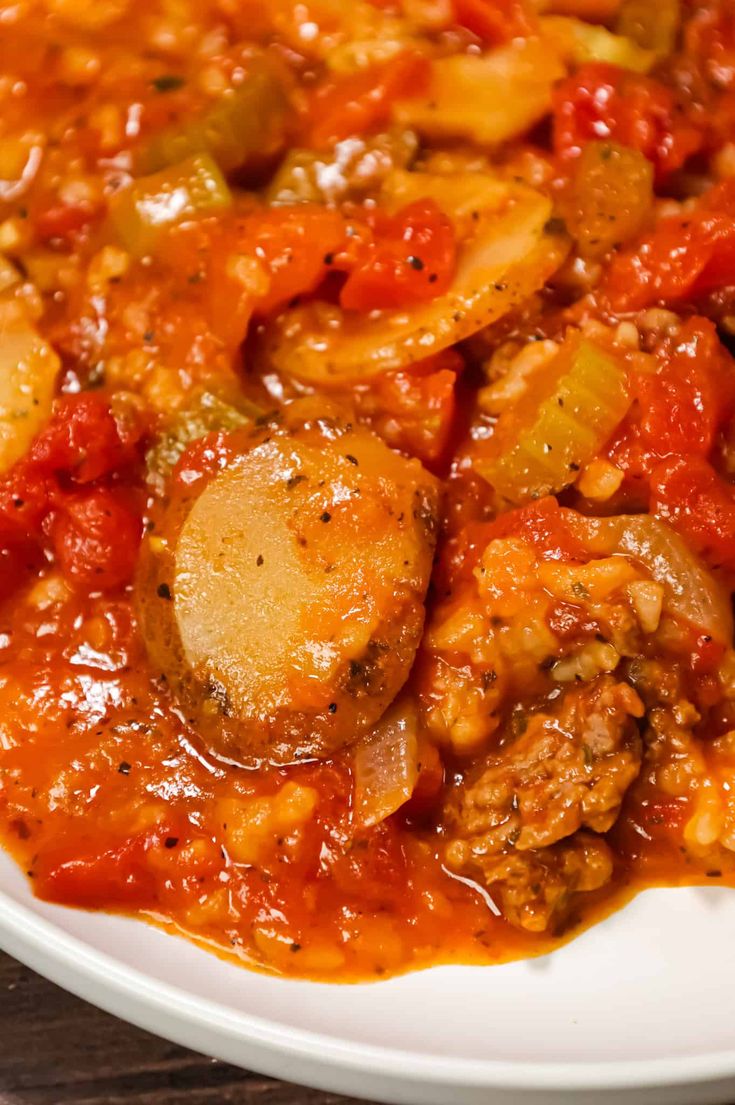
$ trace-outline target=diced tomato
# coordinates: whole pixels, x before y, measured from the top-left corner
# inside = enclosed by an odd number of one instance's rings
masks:
[[[665,86],[656,80],[610,64],[594,62],[585,65],[559,85],[554,92],[553,123],[554,148],[563,160],[578,156],[584,144],[595,139],[611,139],[640,151],[654,164],[657,179],[661,180],[684,164],[688,157],[700,147],[702,139],[700,131],[686,120],[677,107],[673,93]]]
[[[434,576],[438,590],[447,589],[473,571],[488,544],[493,540],[513,537],[521,539],[532,545],[537,555],[546,560],[585,561],[589,559],[589,554],[578,540],[568,522],[569,512],[560,506],[555,496],[546,496],[536,501],[501,514],[491,521],[471,521],[452,537],[443,550]]]
[[[712,565],[735,570],[735,490],[724,481],[704,458],[693,456],[671,456],[655,469],[651,476],[651,511],[667,521]]]
[[[179,839],[179,831],[168,826],[159,826],[139,833],[119,843],[74,849],[73,858],[65,858],[62,852],[46,853],[37,860],[34,869],[34,885],[37,893],[47,900],[89,908],[111,908],[142,909],[151,908],[158,904],[158,877],[155,866],[147,860],[151,848],[162,847],[167,839]]]
[[[62,398],[57,404],[50,422],[32,444],[28,456],[29,465],[45,473],[62,475],[82,484],[91,482],[135,464],[140,458],[139,446],[143,432],[142,423],[135,421],[118,421],[114,416],[106,399],[95,392]]]
[[[384,374],[356,393],[358,409],[391,447],[417,457],[429,466],[439,465],[445,456],[452,432],[456,410],[455,384],[464,366],[461,356],[454,350],[446,350],[415,365],[405,371]]]
[[[142,424],[133,419],[122,421],[114,417],[106,400],[101,395],[85,394],[60,399],[49,423],[33,442],[27,455],[15,464],[0,483],[0,561],[5,567],[0,596],[10,593],[25,575],[26,565],[36,562],[45,536],[46,521],[61,503],[65,505],[52,527],[58,545],[57,553],[71,575],[78,575],[71,567],[72,560],[81,564],[84,558],[79,550],[72,554],[72,547],[81,543],[86,545],[88,560],[95,542],[91,532],[83,542],[79,530],[92,525],[89,506],[85,523],[80,502],[98,497],[100,509],[112,494],[100,488],[77,497],[68,492],[69,485],[86,485],[114,474],[133,471],[140,460],[140,444],[143,431]],[[118,540],[127,543],[128,549],[119,547],[109,561],[117,563],[112,569],[101,564],[99,551],[95,563],[102,571],[94,571],[96,586],[113,586],[131,574],[130,556],[134,557],[139,538],[140,523],[136,516],[113,500],[111,520],[95,522],[100,536],[107,531],[107,542],[113,547]],[[121,528],[116,537],[114,530],[117,521]]]
[[[63,573],[74,582],[98,590],[114,589],[130,582],[135,569],[141,534],[141,519],[118,494],[106,488],[96,488],[64,496],[58,504],[51,527],[51,537],[56,558]]]
[[[65,904],[93,908],[125,907],[131,909],[153,908],[157,901],[157,879],[154,871],[146,864],[145,855],[149,842],[147,836],[138,836],[120,846],[84,857],[77,857],[49,864],[47,856],[40,861],[34,873],[36,892],[44,899]]]
[[[342,307],[362,311],[407,307],[428,301],[447,290],[453,278],[456,260],[456,239],[451,222],[434,201],[428,199],[413,202],[394,215],[376,215],[374,222],[374,240],[367,244],[362,257],[348,277],[341,291],[340,300]]]
[[[727,181],[712,188],[700,201],[696,210],[684,216],[662,219],[652,233],[612,260],[604,286],[604,292],[615,309],[628,311],[641,309],[658,301],[671,301],[698,296],[735,282],[735,181]]]
[[[0,599],[6,598],[26,579],[31,572],[38,569],[43,562],[39,543],[19,526],[4,518],[0,515]]]
[[[577,539],[567,521],[568,513],[553,496],[547,496],[534,502],[499,515],[495,520],[485,525],[485,544],[497,538],[518,537],[530,543],[542,558],[548,560],[588,560],[589,554]]]
[[[316,89],[309,108],[310,142],[317,148],[322,148],[349,137],[375,129],[389,121],[392,102],[403,97],[420,95],[428,85],[430,67],[426,58],[411,52],[398,55],[385,64],[344,77],[328,80]]]
[[[256,312],[264,314],[283,306],[296,297],[313,291],[330,271],[330,256],[338,252],[345,244],[346,226],[344,219],[336,212],[320,206],[307,204],[292,208],[288,207],[271,209],[260,212],[247,222],[243,230],[243,240],[252,239],[255,253],[264,263],[270,278],[270,289],[256,300]]]
[[[192,486],[201,480],[209,478],[227,466],[238,453],[237,439],[231,434],[225,431],[212,431],[193,441],[180,457],[174,469],[173,479],[186,486]]]
[[[41,538],[43,521],[51,507],[51,499],[55,486],[55,481],[49,478],[29,463],[27,457],[18,461],[0,483],[0,516],[3,520],[3,525],[13,531],[17,529],[29,536]]]
[[[720,342],[713,324],[707,319],[693,317],[684,323],[671,349],[663,349],[660,354],[661,367],[658,373],[638,375],[633,382],[636,405],[608,449],[608,457],[631,478],[644,479],[662,459],[671,454],[690,454],[706,457],[712,450],[717,432],[731,416],[735,403],[735,364]]]
[[[684,33],[684,45],[687,57],[698,61],[706,78],[719,90],[735,88],[735,15],[730,0],[705,0],[697,4],[686,23]]]
[[[452,8],[456,23],[472,32],[484,43],[490,45],[497,45],[507,42],[516,37],[524,37],[533,33],[536,25],[530,7],[522,0],[452,0]]]
[[[691,649],[691,661],[693,671],[699,675],[706,676],[716,671],[722,661],[726,648],[723,642],[714,640],[708,633],[696,633],[695,641]],[[718,685],[715,702],[722,698],[722,688]],[[699,693],[706,687],[706,682],[700,680]]]
[[[58,238],[68,238],[92,222],[100,214],[100,208],[90,203],[81,203],[76,205],[60,204],[46,209],[35,216],[34,225],[36,236],[42,241],[47,241]]]

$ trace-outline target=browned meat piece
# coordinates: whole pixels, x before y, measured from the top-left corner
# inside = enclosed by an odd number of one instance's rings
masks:
[[[505,914],[514,922],[537,932],[555,922],[573,892],[596,889],[610,878],[612,864],[605,843],[583,832],[563,844],[558,843],[584,827],[602,833],[611,827],[618,814],[623,796],[641,768],[641,742],[634,719],[642,713],[641,701],[630,687],[604,675],[583,688],[572,688],[548,710],[531,715],[524,732],[514,739],[510,736],[497,752],[459,786],[448,803],[445,820],[448,836],[446,859],[449,866],[498,889]]]
[[[557,928],[566,916],[575,894],[595,890],[609,882],[613,868],[611,852],[604,840],[582,830],[569,839],[548,847],[522,852],[513,849],[484,858],[482,879],[492,887],[491,892],[498,897],[505,918],[518,927],[538,933]]]

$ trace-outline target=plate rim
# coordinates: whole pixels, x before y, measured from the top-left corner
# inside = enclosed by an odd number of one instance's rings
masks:
[[[276,1020],[238,1011],[149,976],[81,940],[0,890],[0,949],[77,996],[148,1031],[191,1048],[194,1031],[210,1040],[219,1038],[255,1049],[247,1058],[266,1073],[279,1076],[268,1059],[278,1056],[289,1059],[294,1078],[340,1092],[360,1092],[329,1081],[329,1072],[357,1079],[374,1077],[378,1070],[383,1081],[400,1088],[439,1085],[468,1090],[565,1091],[646,1089],[708,1083],[735,1077],[735,1048],[697,1055],[624,1060],[537,1062],[424,1055],[413,1051],[341,1040],[333,1036],[281,1024]],[[227,1047],[214,1057],[237,1064],[238,1060]],[[161,1016],[154,1024],[151,1014]]]

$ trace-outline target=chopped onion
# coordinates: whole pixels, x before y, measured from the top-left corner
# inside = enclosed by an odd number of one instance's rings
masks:
[[[730,647],[733,639],[733,621],[729,597],[725,590],[680,536],[664,522],[651,515],[623,515],[604,518],[591,518],[577,515],[573,523],[578,536],[595,554],[606,555],[622,554],[636,560],[664,587],[666,608],[669,613],[705,631],[717,641]]]
[[[532,189],[482,174],[473,174],[471,182],[425,174],[403,174],[400,189],[389,184],[386,194],[389,204],[408,194],[405,176],[411,176],[411,196],[445,197],[444,210],[460,224],[466,220],[470,195],[474,204],[473,235],[461,246],[456,275],[447,293],[411,310],[373,311],[367,318],[320,301],[286,311],[264,328],[256,354],[266,366],[303,381],[321,386],[338,386],[363,381],[387,371],[396,370],[434,354],[490,324],[540,289],[561,263],[569,249],[566,235],[551,218],[551,200]]]
[[[378,824],[397,811],[412,796],[419,773],[418,715],[414,704],[405,700],[393,705],[370,735],[357,747],[354,760],[354,776],[355,780],[354,807],[356,823],[365,828]]]

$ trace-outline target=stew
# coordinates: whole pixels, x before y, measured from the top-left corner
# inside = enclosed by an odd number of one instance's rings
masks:
[[[735,10],[728,0],[156,0],[0,0],[0,837],[43,900],[143,917],[257,969],[341,982],[380,977],[441,962],[492,963],[548,951],[652,884],[735,884],[735,362]]]

